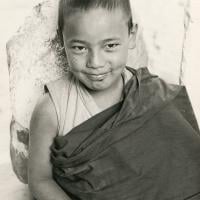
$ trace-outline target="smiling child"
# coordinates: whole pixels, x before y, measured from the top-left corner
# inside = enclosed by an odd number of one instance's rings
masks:
[[[59,18],[58,25],[68,64],[68,73],[58,80],[48,83],[45,87],[46,93],[40,98],[33,113],[30,130],[29,169],[29,188],[34,197],[38,200],[138,200],[182,200],[186,199],[196,200],[200,198],[200,136],[194,115],[184,87],[167,84],[156,76],[150,74],[146,67],[136,70],[126,66],[128,53],[128,49],[134,47],[137,30],[137,25],[133,24],[129,0],[61,0],[59,6]]]

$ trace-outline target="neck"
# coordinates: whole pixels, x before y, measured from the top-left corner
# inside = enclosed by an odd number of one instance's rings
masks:
[[[94,100],[99,108],[102,110],[104,110],[119,102],[120,101],[122,96],[123,88],[124,85],[122,76],[120,76],[120,78],[114,83],[112,87],[108,88],[107,90],[99,91],[89,91],[89,92],[94,99]]]

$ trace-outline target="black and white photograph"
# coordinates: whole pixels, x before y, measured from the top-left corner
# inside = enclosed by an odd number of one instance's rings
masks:
[[[0,167],[0,199],[9,200],[200,200],[200,58],[200,0],[35,0],[0,0]]]

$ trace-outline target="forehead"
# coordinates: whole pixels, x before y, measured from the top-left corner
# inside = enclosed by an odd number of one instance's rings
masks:
[[[126,16],[120,7],[119,9],[108,10],[101,8],[92,8],[88,10],[77,10],[72,14],[64,17],[64,35],[66,38],[77,37],[87,37],[91,39],[108,37],[108,36],[117,35],[119,36],[124,34],[128,32],[127,21],[128,21]]]

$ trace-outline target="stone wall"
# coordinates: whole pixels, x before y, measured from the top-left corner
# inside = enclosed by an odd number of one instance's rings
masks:
[[[7,49],[10,78],[10,89],[12,109],[13,116],[11,124],[11,157],[14,171],[20,180],[25,183],[27,182],[27,165],[28,147],[29,125],[32,111],[38,98],[43,92],[43,85],[47,82],[63,75],[67,68],[67,62],[60,49],[59,40],[56,34],[57,10],[57,0],[50,0],[42,3],[35,7],[31,16],[27,17],[24,24],[10,40],[7,44]],[[187,14],[188,0],[169,0],[164,3],[163,0],[131,0],[132,7],[134,8],[134,19],[139,25],[139,33],[137,39],[136,49],[130,50],[128,64],[136,68],[148,65],[151,72],[158,74],[168,82],[177,83],[181,83],[183,55],[183,50],[187,28],[186,20],[188,15]]]

